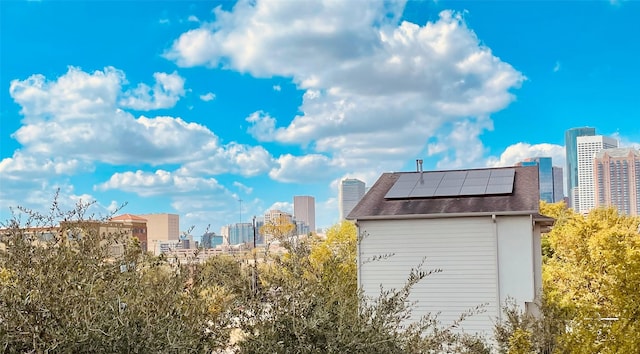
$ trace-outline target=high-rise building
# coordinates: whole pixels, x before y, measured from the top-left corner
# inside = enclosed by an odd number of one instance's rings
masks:
[[[254,232],[253,223],[234,223],[236,224],[227,225],[222,227],[221,233],[227,244],[232,245],[247,244],[252,244]]]
[[[560,167],[554,166],[552,167],[553,181],[553,190],[554,190],[553,194],[554,198],[553,202],[559,202],[564,200],[564,186],[563,169]]]
[[[365,183],[357,179],[345,179],[341,181],[339,188],[339,214],[340,220],[344,220],[355,206],[356,206],[365,193]]]
[[[160,244],[168,242],[178,242],[180,234],[179,225],[179,215],[175,214],[161,213],[155,214],[142,214],[140,216],[147,220],[147,249],[158,255],[161,251]]]
[[[581,136],[577,137],[578,173],[578,208],[573,208],[581,213],[586,214],[595,207],[595,196],[594,173],[593,165],[595,154],[603,149],[616,148],[618,145],[617,140],[609,137],[599,135],[597,136]]]
[[[596,207],[607,206],[612,206],[618,209],[619,212],[629,215],[640,215],[640,151],[632,148],[617,148],[613,149],[605,149],[601,150],[595,155],[593,176],[595,188],[595,201]]]
[[[578,192],[578,165],[577,142],[577,137],[582,136],[591,136],[595,135],[595,128],[587,127],[579,127],[570,129],[565,132],[566,167],[565,172],[567,179],[567,191],[569,198],[569,206],[577,210],[579,197]]]
[[[294,216],[295,220],[301,222],[306,223],[310,232],[315,232],[315,198],[311,196],[294,196]]]
[[[539,189],[540,199],[546,202],[553,203],[555,199],[554,194],[554,180],[552,160],[552,157],[534,157],[532,158],[528,158],[517,164],[523,166],[538,166],[539,184]]]

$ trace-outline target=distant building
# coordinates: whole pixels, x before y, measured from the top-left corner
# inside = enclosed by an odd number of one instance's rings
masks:
[[[557,167],[553,167],[551,157],[533,157],[516,164],[520,166],[538,166],[540,199],[546,202],[551,203],[562,201],[564,197],[563,188],[563,180],[562,169]]]
[[[553,185],[554,193],[553,191],[554,198],[554,202],[559,202],[565,200],[564,187],[564,179],[563,168],[555,166],[552,167],[553,181]]]
[[[217,236],[215,232],[208,232],[204,234],[203,234],[201,238],[201,242],[200,244],[202,248],[207,249],[215,248],[218,246],[223,244],[223,237],[222,235],[218,235]]]
[[[340,220],[344,220],[348,215],[351,211],[358,203],[362,198],[366,192],[365,187],[365,183],[357,179],[345,179],[341,181],[339,188],[339,216]]]
[[[595,188],[595,207],[608,206],[612,206],[618,209],[619,212],[629,215],[639,215],[640,209],[640,151],[632,148],[617,148],[613,149],[604,149],[595,154],[594,166],[594,171],[593,175]]]
[[[160,244],[165,243],[167,244],[172,243],[178,243],[180,234],[179,221],[179,215],[166,213],[157,213],[155,214],[141,214],[140,216],[147,220],[147,238],[148,250],[152,251],[155,255],[161,254],[161,249]]]
[[[617,140],[609,137],[600,135],[596,136],[583,136],[577,137],[578,171],[578,208],[572,207],[579,212],[585,214],[595,207],[595,196],[594,173],[593,167],[594,157],[601,149],[617,148],[618,144]]]
[[[253,242],[254,229],[252,222],[247,222],[243,223],[237,223],[229,225],[224,226],[222,230],[222,235],[226,238],[229,245],[249,244]]]
[[[147,219],[142,217],[130,214],[124,214],[111,218],[110,221],[115,223],[119,223],[127,227],[130,231],[132,236],[138,239],[142,250],[145,252],[148,250],[148,232]]]
[[[569,206],[577,210],[578,204],[578,164],[577,141],[577,137],[582,136],[595,136],[595,128],[587,127],[579,127],[566,130],[565,135],[566,163],[565,173],[567,177],[567,191],[569,198]]]
[[[308,231],[315,231],[315,198],[311,196],[294,196],[294,216],[295,220],[305,223],[308,227]]]

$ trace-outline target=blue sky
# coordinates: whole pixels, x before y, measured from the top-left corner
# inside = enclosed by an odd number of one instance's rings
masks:
[[[0,218],[6,221],[13,205],[46,210],[59,187],[61,205],[69,207],[79,200],[94,201],[93,212],[104,215],[121,203],[129,203],[122,211],[135,214],[168,212],[180,214],[182,230],[194,225],[198,235],[208,226],[213,230],[274,208],[292,212],[293,195],[315,195],[318,227],[332,226],[338,219],[338,181],[346,177],[358,178],[371,185],[382,172],[415,169],[415,159],[423,158],[425,170],[511,165],[529,156],[552,156],[555,165],[564,166],[564,131],[570,127],[593,126],[599,134],[615,136],[623,147],[640,145],[640,70],[637,62],[640,55],[640,1],[615,1],[295,1],[45,1],[0,1]]]

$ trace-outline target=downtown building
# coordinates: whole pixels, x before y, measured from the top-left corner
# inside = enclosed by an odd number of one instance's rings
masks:
[[[580,136],[576,138],[577,146],[578,169],[577,208],[574,204],[573,209],[583,214],[586,214],[596,207],[596,203],[594,173],[594,159],[597,153],[604,149],[618,148],[618,143],[616,139],[600,135],[595,136]]]
[[[640,215],[640,151],[632,148],[616,148],[612,149],[605,149],[596,153],[593,165],[593,174],[595,189],[595,207],[605,207],[610,206],[614,207],[621,213],[629,215]]]
[[[315,198],[311,196],[294,196],[294,218],[296,222],[300,222],[304,224],[308,227],[308,232],[316,232],[315,215]]]
[[[339,220],[344,220],[365,194],[366,191],[364,182],[357,179],[343,179],[339,186]]]
[[[180,241],[179,214],[161,213],[155,213],[153,214],[144,214],[138,215],[147,220],[147,250],[152,252],[155,255],[168,252],[178,247]]]
[[[554,203],[564,200],[564,185],[562,168],[553,166],[551,157],[532,157],[534,158],[529,158],[517,164],[519,166],[538,166],[539,180],[539,186],[540,200],[550,203]]]
[[[595,136],[595,128],[589,127],[579,127],[570,129],[565,132],[566,165],[565,172],[567,179],[567,191],[569,203],[568,206],[573,208],[577,211],[579,206],[578,187],[578,163],[577,138],[581,136]]]

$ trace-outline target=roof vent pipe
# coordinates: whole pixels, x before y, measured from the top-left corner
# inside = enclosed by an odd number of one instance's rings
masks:
[[[416,163],[417,172],[421,172],[422,174],[423,170],[423,161],[422,159],[418,159],[417,158]]]

